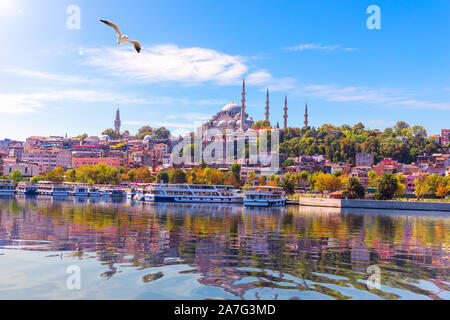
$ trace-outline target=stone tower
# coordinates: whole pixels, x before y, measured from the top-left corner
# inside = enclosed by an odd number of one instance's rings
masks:
[[[288,116],[287,111],[288,110],[287,105],[287,96],[285,96],[284,111],[284,116],[283,114],[284,122],[284,128],[287,128],[287,120]]]
[[[268,88],[266,94],[266,98],[265,115],[265,120],[268,121],[269,121],[269,92]]]
[[[119,107],[116,112],[116,117],[114,123],[114,127],[116,132],[120,132],[121,123],[120,116],[120,112]]]
[[[242,94],[241,105],[241,118],[240,128],[243,132],[244,131],[245,117],[245,101],[246,103],[245,96],[245,77],[243,80],[242,91],[241,96]]]
[[[305,107],[305,111],[304,118],[305,118],[304,122],[304,126],[307,127],[308,127],[308,107],[306,102]]]

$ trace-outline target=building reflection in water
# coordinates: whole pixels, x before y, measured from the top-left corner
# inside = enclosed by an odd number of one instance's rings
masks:
[[[238,205],[224,206],[209,204],[161,204],[135,203],[114,199],[109,200],[80,198],[53,199],[40,197],[30,199],[0,200],[0,248],[45,251],[61,251],[68,255],[81,258],[93,256],[106,267],[101,277],[112,279],[120,268],[131,267],[139,270],[176,264],[187,264],[191,269],[182,273],[200,274],[199,282],[204,285],[219,287],[239,298],[246,298],[248,293],[263,287],[279,290],[290,290],[292,298],[298,298],[301,292],[312,290],[332,298],[345,299],[350,297],[338,288],[351,288],[356,291],[369,291],[364,284],[368,276],[365,269],[374,263],[381,267],[383,276],[382,283],[387,288],[398,288],[437,299],[437,293],[420,287],[418,280],[430,281],[443,291],[448,290],[449,245],[449,219],[437,217],[343,214],[333,209],[296,207],[278,208],[246,208]],[[388,290],[377,290],[371,293],[383,298],[394,299],[399,297]],[[164,276],[160,274],[145,276],[142,281],[147,282]]]

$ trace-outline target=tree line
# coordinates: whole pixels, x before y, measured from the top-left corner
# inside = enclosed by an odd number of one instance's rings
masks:
[[[317,129],[309,127],[301,128],[288,128],[280,130],[280,154],[286,157],[296,157],[302,155],[309,155],[320,154],[324,155],[325,159],[334,162],[345,162],[355,165],[355,158],[357,153],[373,153],[376,162],[386,158],[391,158],[403,163],[410,163],[416,160],[416,156],[424,152],[431,153],[439,153],[449,149],[450,145],[442,146],[433,139],[427,136],[427,131],[421,126],[416,125],[411,127],[407,122],[399,121],[395,126],[387,128],[383,131],[366,129],[362,123],[358,123],[352,127],[348,125],[336,126],[325,124]]]

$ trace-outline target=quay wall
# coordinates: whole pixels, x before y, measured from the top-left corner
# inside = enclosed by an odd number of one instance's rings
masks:
[[[326,198],[299,198],[299,205],[310,206],[317,206],[326,207],[343,208],[370,209],[402,210],[433,211],[450,212],[450,202],[419,202],[397,201],[362,200],[346,200]]]

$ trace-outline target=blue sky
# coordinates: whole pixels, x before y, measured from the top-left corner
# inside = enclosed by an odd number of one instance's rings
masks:
[[[325,123],[351,125],[361,121],[368,127],[383,129],[399,120],[424,126],[430,134],[439,134],[441,129],[450,127],[450,2],[445,0],[427,1],[311,1],[180,1],[50,0],[0,0],[0,36],[2,40],[0,84],[0,138],[24,139],[31,135],[99,135],[104,129],[112,127],[116,108],[119,103],[123,122],[122,129],[136,132],[141,125],[166,126],[176,135],[193,129],[194,125],[207,119],[232,100],[239,103],[242,78],[247,79],[247,112],[256,120],[264,119],[265,89],[270,89],[271,123],[281,122],[284,94],[288,96],[289,126],[302,126],[304,106],[307,100],[310,114],[310,125],[317,127]],[[115,32],[98,20],[105,19],[116,22],[124,34],[141,42],[144,50],[138,55],[131,46],[117,46]],[[381,10],[381,30],[369,30],[366,25],[368,5],[378,5]],[[69,16],[66,11],[70,5],[77,5],[81,11],[81,29],[68,29],[66,23]]]

